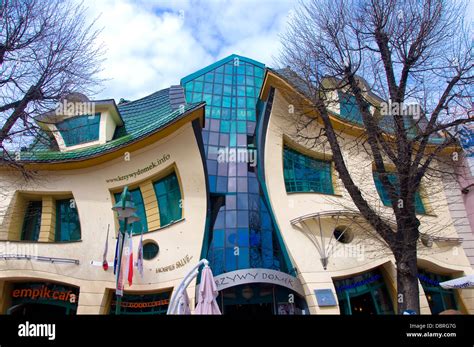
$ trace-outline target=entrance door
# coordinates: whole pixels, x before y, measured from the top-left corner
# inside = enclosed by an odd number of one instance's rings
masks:
[[[352,313],[354,315],[376,315],[377,313],[375,305],[370,292],[354,297],[352,297],[350,301]]]

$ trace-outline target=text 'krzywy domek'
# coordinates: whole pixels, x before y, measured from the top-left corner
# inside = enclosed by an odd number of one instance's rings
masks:
[[[93,112],[69,114],[65,104],[62,112],[51,112],[36,119],[44,134],[18,154],[19,160],[34,172],[34,179],[26,181],[12,169],[0,169],[1,194],[0,203],[0,314],[19,314],[38,312],[68,314],[115,314],[117,303],[113,258],[121,223],[113,209],[126,186],[136,209],[131,227],[134,255],[143,239],[143,272],[134,271],[132,285],[124,284],[120,314],[165,314],[173,292],[190,270],[203,258],[209,261],[219,293],[217,301],[223,314],[395,314],[397,306],[395,261],[390,251],[359,214],[336,173],[329,148],[302,140],[294,120],[299,111],[286,96],[298,89],[288,70],[273,70],[254,60],[232,55],[181,79],[181,83],[134,101],[88,100],[81,95],[72,96],[92,105]],[[466,211],[452,206],[462,206],[462,193],[457,185],[431,181],[423,183],[415,201],[422,234],[417,244],[421,314],[435,314],[451,309],[474,314],[474,291],[466,289],[443,289],[438,283],[473,273],[474,243]],[[370,155],[354,146],[346,146],[344,156],[356,182],[382,214],[392,217],[390,200],[374,173]],[[332,118],[344,141],[352,141],[364,131],[356,111],[350,107],[354,100],[349,93],[335,92]],[[197,285],[195,280],[187,291],[193,309]],[[313,133],[321,132],[315,122]]]

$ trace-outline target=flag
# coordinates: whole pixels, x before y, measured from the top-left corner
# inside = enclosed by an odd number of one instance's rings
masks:
[[[122,237],[122,233],[119,231],[117,239],[115,252],[114,261],[114,274],[117,274],[117,268],[119,260],[121,255],[119,253],[120,248],[121,244]]]
[[[143,278],[143,229],[142,231],[139,244],[138,247],[137,260],[136,264],[138,271],[142,278]]]
[[[124,276],[128,281],[130,287],[132,285],[133,273],[133,239],[130,231],[129,235],[128,232],[125,237],[124,244],[124,255],[122,259],[122,266],[125,267]]]
[[[107,271],[108,269],[107,252],[108,254],[108,245],[109,229],[110,225],[109,223],[107,231],[107,235],[104,249],[103,258],[103,267],[104,271]]]
[[[119,296],[123,296],[123,289],[124,285],[123,281],[124,275],[124,266],[123,268],[124,260],[124,253],[125,253],[122,246],[125,240],[121,232],[119,232],[119,235],[117,243],[116,256],[116,266],[114,266],[114,269],[118,268],[118,271],[116,273],[116,295]]]

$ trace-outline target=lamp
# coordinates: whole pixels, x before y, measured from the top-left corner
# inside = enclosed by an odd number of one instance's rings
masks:
[[[120,197],[120,198],[114,206],[113,206],[112,210],[118,213],[118,217],[120,221],[126,218],[130,217],[135,213],[137,209],[135,207],[130,194],[128,190],[128,186],[126,186],[123,191]]]
[[[121,264],[124,242],[124,237],[127,232],[127,225],[139,221],[140,217],[135,213],[137,210],[134,204],[128,189],[128,186],[125,186],[120,198],[117,202],[112,208],[113,211],[117,212],[119,220],[123,220],[123,230],[118,230],[123,234],[122,241],[119,246],[118,260],[117,265],[117,287],[118,285],[118,277],[119,279],[122,264]],[[120,314],[122,296],[116,296],[116,315]],[[131,238],[131,232],[130,235]]]

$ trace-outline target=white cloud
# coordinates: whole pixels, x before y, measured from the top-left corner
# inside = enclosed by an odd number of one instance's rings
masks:
[[[101,1],[87,0],[86,4],[91,12],[91,18],[100,14],[97,25],[103,29],[100,39],[107,49],[102,76],[109,80],[104,83],[104,89],[96,98],[134,99],[145,96],[156,91],[178,83],[182,77],[232,53],[240,54],[270,65],[274,63],[272,57],[278,55],[279,45],[278,34],[283,31],[287,14],[295,3],[291,1],[256,1],[244,0],[222,1],[151,1],[109,0]]]

